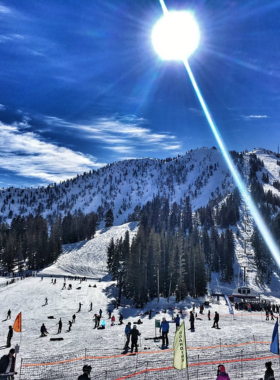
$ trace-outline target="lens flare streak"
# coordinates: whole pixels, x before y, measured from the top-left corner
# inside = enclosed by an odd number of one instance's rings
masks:
[[[221,151],[230,171],[239,190],[250,212],[253,217],[255,222],[265,241],[273,256],[279,267],[280,267],[280,252],[271,235],[261,216],[250,195],[239,174],[219,133],[218,129],[215,125],[197,84],[189,64],[187,60],[184,60],[184,64],[193,86],[196,94],[199,101],[212,131]]]
[[[222,139],[220,135],[217,127],[213,121],[210,113],[197,84],[187,59],[184,59],[183,62],[192,84],[203,111],[216,140],[230,171],[239,190],[259,230],[278,266],[280,267],[280,254],[279,249],[276,244],[271,234],[263,220],[260,213],[258,209],[254,203],[233,162],[227,149],[225,144]],[[159,0],[163,13],[167,15],[168,10],[165,4],[164,0]]]

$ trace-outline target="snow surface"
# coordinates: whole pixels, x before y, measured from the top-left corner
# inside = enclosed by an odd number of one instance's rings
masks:
[[[92,379],[117,379],[123,375],[137,372],[138,369],[172,367],[173,350],[160,351],[160,341],[144,340],[155,335],[155,320],[164,317],[171,321],[173,316],[181,309],[184,323],[189,327],[189,312],[194,301],[197,307],[204,299],[194,300],[189,297],[183,302],[176,304],[173,296],[168,304],[166,299],[160,298],[159,302],[155,299],[147,304],[143,310],[135,308],[132,302],[123,298],[121,307],[113,311],[117,322],[120,311],[124,316],[124,325],[111,326],[106,312],[109,307],[111,311],[118,292],[115,281],[111,281],[106,271],[106,248],[111,238],[117,239],[124,235],[126,229],[130,230],[132,234],[136,233],[137,226],[131,223],[126,225],[99,231],[93,240],[64,247],[64,252],[55,264],[44,270],[36,277],[30,277],[5,286],[7,278],[0,278],[0,296],[1,314],[0,333],[3,355],[9,351],[4,347],[9,325],[12,325],[17,313],[22,312],[22,333],[14,333],[11,345],[20,344],[20,352],[17,359],[17,370],[20,370],[21,358],[24,364],[32,362],[42,363],[67,359],[82,358],[86,351],[91,358],[62,364],[46,366],[44,376],[34,375],[36,367],[22,367],[20,379],[77,379],[85,362],[93,366]],[[189,379],[214,379],[218,362],[224,362],[232,380],[237,379],[258,379],[264,375],[264,363],[267,359],[240,362],[240,358],[270,357],[269,346],[275,321],[266,321],[262,312],[237,312],[234,318],[229,315],[227,306],[223,300],[219,303],[213,299],[207,298],[211,303],[195,323],[195,332],[185,331],[188,349],[188,358],[190,365],[197,363],[201,365],[189,367]],[[127,321],[136,322],[140,318],[144,323],[138,327],[141,334],[139,354],[135,356],[120,356],[124,345],[124,328]],[[138,375],[137,379],[180,379],[187,378],[186,371],[166,371]],[[67,285],[72,284],[73,290],[62,289],[64,280],[63,276],[86,276],[94,278],[103,278],[100,282],[94,279],[81,282],[67,279]],[[105,330],[93,329],[93,315],[102,309],[106,326]],[[220,313],[220,330],[211,328],[213,321],[208,321],[207,314],[210,309],[212,318],[215,310]],[[171,322],[169,336],[170,341],[169,348],[173,347],[175,325]],[[46,326],[50,335],[40,338],[40,327],[43,322]],[[69,322],[75,312],[77,317],[70,333],[66,332]],[[63,319],[62,334],[57,335],[59,317]],[[278,356],[274,355],[273,366],[279,374]],[[151,308],[153,312],[151,321],[143,313]],[[6,320],[6,313],[10,307],[12,314],[12,320]],[[280,302],[272,292],[270,298],[280,304]],[[50,275],[57,279],[56,285],[52,285]],[[61,341],[49,341],[55,337],[64,337]],[[83,303],[81,312],[77,312],[79,302]],[[226,363],[232,359],[237,359],[238,363]],[[106,357],[95,360],[92,358],[101,355]],[[54,368],[58,369],[59,376],[55,377]],[[43,306],[47,296],[49,305]],[[233,346],[246,342],[251,342],[240,346]],[[94,309],[89,311],[91,301]],[[51,315],[56,319],[48,319]]]

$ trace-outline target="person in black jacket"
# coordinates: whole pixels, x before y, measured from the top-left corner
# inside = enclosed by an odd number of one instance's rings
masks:
[[[265,365],[266,369],[264,377],[264,380],[272,380],[276,379],[274,377],[274,372],[271,367],[272,366],[272,362],[266,362]]]
[[[131,353],[133,353],[133,349],[135,346],[135,352],[138,352],[138,346],[137,344],[138,340],[138,336],[140,336],[141,335],[139,331],[137,329],[135,324],[133,327],[133,328],[130,333],[131,337]]]
[[[192,311],[190,311],[190,316],[189,323],[190,321],[190,326],[189,330],[194,330],[195,329],[194,326],[194,315]]]
[[[83,380],[90,379],[90,374],[92,367],[89,365],[84,365],[83,368],[83,374],[78,377],[78,380]]]
[[[215,311],[214,322],[212,328],[216,328],[215,327],[218,329],[219,328],[218,324],[219,320],[219,316],[218,312]]]
[[[11,326],[9,326],[9,329],[7,337],[7,347],[10,347],[11,345],[11,340],[13,336],[13,327]]]
[[[9,354],[7,355],[2,356],[1,360],[0,361],[0,372],[1,374],[13,372],[15,371],[15,356],[14,358],[15,351],[14,349],[10,349]]]

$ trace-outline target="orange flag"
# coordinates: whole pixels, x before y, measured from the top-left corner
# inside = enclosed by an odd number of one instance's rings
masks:
[[[15,332],[21,332],[21,311],[17,316],[14,323],[13,328]]]

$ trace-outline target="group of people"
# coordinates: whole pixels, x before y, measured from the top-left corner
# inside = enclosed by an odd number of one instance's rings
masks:
[[[272,370],[272,362],[266,362],[265,365],[266,370],[264,376],[264,378],[260,378],[259,380],[275,380],[273,368]],[[230,380],[230,378],[228,374],[225,369],[225,366],[221,364],[219,365],[218,366],[217,375],[217,379],[215,380]]]

